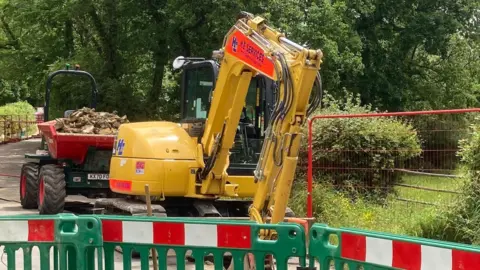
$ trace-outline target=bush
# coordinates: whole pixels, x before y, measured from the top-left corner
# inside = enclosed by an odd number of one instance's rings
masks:
[[[463,196],[458,196],[452,207],[433,218],[421,224],[421,229],[418,233],[419,236],[429,238],[447,241],[471,244],[480,244],[480,124],[476,123],[470,126],[471,133],[468,138],[459,142],[460,148],[458,155],[461,159],[462,165],[461,170],[463,174],[465,182],[461,191]],[[477,122],[480,118],[475,118]]]
[[[0,115],[20,115],[24,116],[28,115],[30,117],[29,120],[35,120],[34,114],[37,110],[31,105],[27,102],[23,101],[18,101],[20,102],[10,103],[3,106],[0,106]]]
[[[10,103],[0,107],[0,138],[9,137],[15,137],[19,136],[23,131],[26,136],[27,134],[31,135],[36,133],[37,129],[36,124],[33,124],[36,120],[34,115],[36,111],[34,107],[27,102],[23,101],[19,101],[21,102]],[[30,123],[25,123],[28,121]]]
[[[469,125],[474,119],[473,114],[469,113],[462,113],[458,114],[448,114],[426,115],[412,118],[412,124],[417,129],[418,134],[422,141],[422,149],[438,150],[436,151],[427,151],[422,154],[422,158],[417,161],[414,165],[416,168],[433,169],[438,173],[443,173],[448,174],[457,168],[458,158],[455,151],[451,151],[451,149],[458,149],[460,140],[465,139],[465,135]]]
[[[348,187],[354,193],[358,192],[365,193],[386,195],[400,178],[400,173],[392,170],[401,163],[409,159],[420,155],[421,151],[420,142],[416,132],[411,125],[398,119],[382,117],[374,117],[372,118],[338,118],[318,119],[314,122],[313,131],[313,167],[321,167],[314,170],[314,180],[319,181],[328,181],[337,186]],[[353,114],[374,112],[370,106],[362,106],[359,97],[354,97],[351,93],[346,93],[345,101],[334,100],[332,96],[327,94],[323,99],[324,109],[318,111],[315,115]],[[305,147],[302,156],[306,158]]]

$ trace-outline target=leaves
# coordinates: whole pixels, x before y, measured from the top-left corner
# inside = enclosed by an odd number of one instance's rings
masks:
[[[313,123],[313,166],[315,173],[314,178],[320,181],[331,181],[341,189],[345,190],[345,187],[351,185],[349,193],[375,193],[385,196],[400,179],[400,173],[394,170],[411,159],[420,156],[421,152],[420,141],[418,134],[412,125],[400,119],[383,117],[361,118],[328,118],[318,119]],[[324,98],[325,108],[316,112],[317,115],[358,114],[372,113],[372,106],[361,106],[359,97],[348,92],[344,92],[345,98],[340,100],[327,93]],[[301,154],[306,158],[306,150]]]
[[[479,3],[473,0],[383,1],[361,0],[317,1],[271,0],[261,2],[243,1],[210,0],[194,4],[187,0],[147,1],[115,0],[95,1],[51,1],[1,0],[0,8],[0,103],[27,100],[35,106],[43,105],[45,80],[48,73],[64,67],[65,63],[78,64],[94,75],[99,85],[99,109],[127,113],[132,120],[168,118],[179,113],[179,104],[167,102],[178,98],[179,78],[168,75],[171,61],[180,55],[210,58],[212,50],[221,48],[224,36],[233,24],[238,13],[243,10],[266,17],[271,25],[285,32],[288,37],[300,44],[322,49],[325,55],[322,71],[323,87],[336,98],[342,98],[343,89],[361,95],[362,104],[371,104],[383,110],[412,110],[453,108],[477,106],[480,87],[480,60],[478,17]],[[79,108],[85,104],[75,105],[81,97],[83,103],[88,101],[88,85],[69,79],[59,79],[52,94],[56,113],[61,114],[63,110]]]
[[[479,118],[476,117],[474,123],[470,127],[468,137],[460,141],[460,149],[457,154],[461,157],[461,171],[465,181],[461,190],[462,195],[458,196],[452,207],[422,224],[421,237],[426,237],[446,241],[450,241],[478,245],[480,242],[479,232],[480,224],[480,175],[479,171],[480,165],[480,127],[478,123]]]

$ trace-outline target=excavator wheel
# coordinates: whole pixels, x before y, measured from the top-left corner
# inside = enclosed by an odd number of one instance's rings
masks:
[[[38,207],[39,213],[45,215],[62,213],[64,209],[66,194],[66,189],[65,176],[63,168],[57,165],[53,164],[49,164],[41,167],[39,175],[38,202]]]
[[[20,199],[22,208],[27,209],[34,209],[38,207],[37,201],[38,191],[38,173],[39,165],[32,162],[30,162],[23,165],[21,170],[20,183]]]

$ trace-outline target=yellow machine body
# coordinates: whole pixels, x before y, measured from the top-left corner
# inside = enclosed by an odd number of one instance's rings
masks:
[[[145,184],[149,185],[151,194],[155,196],[161,196],[166,194],[172,196],[187,196],[189,184],[189,178],[195,179],[195,175],[190,176],[190,169],[198,168],[196,148],[196,144],[184,129],[174,123],[166,122],[141,122],[120,126],[116,140],[110,166],[110,186],[111,190],[118,193],[131,195],[144,193]]]
[[[196,172],[201,166],[203,159],[198,150],[197,138],[192,138],[180,125],[170,122],[138,122],[120,126],[116,140],[110,166],[110,189],[117,193],[129,195],[136,195],[145,193],[145,185],[149,185],[151,195],[163,197],[178,197],[211,198],[216,195],[201,195],[198,191],[201,186],[195,183]],[[244,176],[233,176],[229,179],[232,187],[239,187],[237,193],[239,197],[253,197],[256,187],[252,177]]]

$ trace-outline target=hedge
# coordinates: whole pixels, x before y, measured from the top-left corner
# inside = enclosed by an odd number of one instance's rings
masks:
[[[421,152],[420,141],[414,128],[407,122],[397,118],[375,117],[373,118],[340,118],[316,119],[313,125],[313,164],[315,181],[328,181],[338,187],[364,193],[388,193],[393,185],[400,180],[400,172],[392,170],[409,159],[419,156]],[[327,93],[323,99],[323,108],[314,114],[319,115],[371,113],[376,112],[368,105],[361,105],[360,97],[347,92],[344,100],[337,100]],[[303,160],[306,160],[306,146],[302,152]]]

